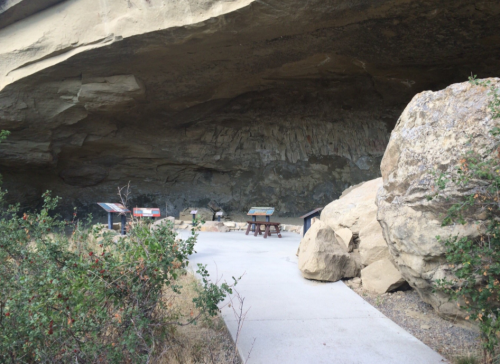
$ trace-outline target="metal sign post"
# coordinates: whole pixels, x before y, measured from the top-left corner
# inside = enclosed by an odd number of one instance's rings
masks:
[[[125,236],[126,214],[131,212],[125,207],[121,204],[113,203],[98,203],[98,205],[102,207],[108,214],[108,227],[111,231],[113,228],[113,213],[117,213],[121,215],[121,234]]]
[[[192,220],[192,226],[195,226],[196,213],[197,215],[198,211],[196,210],[192,210],[191,213],[193,217]]]

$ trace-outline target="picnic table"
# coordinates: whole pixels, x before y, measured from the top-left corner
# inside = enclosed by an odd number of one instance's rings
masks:
[[[272,235],[271,227],[273,227],[278,237],[281,238],[280,226],[280,222],[255,221],[251,220],[253,221],[247,221],[248,225],[246,232],[246,235],[248,235],[253,225],[255,225],[255,231],[254,236],[261,235],[263,231],[261,230],[261,226],[265,227],[264,228],[264,238],[266,239],[267,237]]]

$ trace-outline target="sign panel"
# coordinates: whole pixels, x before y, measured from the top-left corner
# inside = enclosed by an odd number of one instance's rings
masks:
[[[247,215],[262,216],[269,216],[273,214],[275,210],[275,208],[273,207],[252,207],[249,211]]]
[[[197,214],[198,212],[198,210],[192,210],[190,213],[193,215]]]
[[[223,212],[216,212],[216,216],[223,216]]]
[[[134,208],[133,211],[133,215],[137,217],[159,217],[161,216],[159,208]]]
[[[108,212],[115,213],[130,213],[130,211],[125,207],[121,204],[117,203],[98,203],[98,205]]]

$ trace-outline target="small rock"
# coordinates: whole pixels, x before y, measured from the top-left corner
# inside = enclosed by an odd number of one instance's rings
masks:
[[[428,325],[421,325],[421,329],[425,330],[429,330],[431,327]]]

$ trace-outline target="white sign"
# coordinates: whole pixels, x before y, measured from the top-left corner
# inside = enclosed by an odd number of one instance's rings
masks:
[[[216,212],[216,216],[223,216],[223,212]]]
[[[121,208],[117,204],[109,203],[110,204],[106,204],[110,207],[115,211],[122,212],[126,212],[126,210]]]
[[[191,214],[197,214],[198,211],[197,210],[193,210],[192,209]]]

